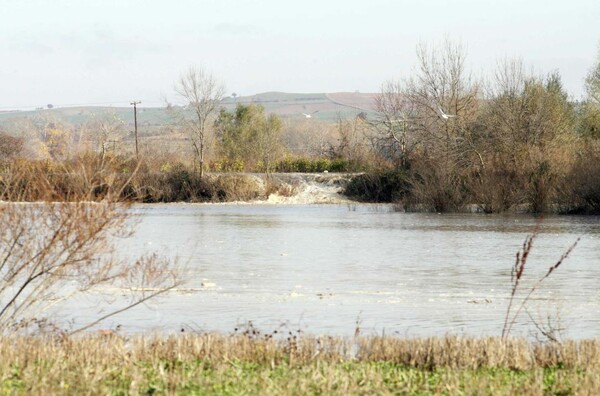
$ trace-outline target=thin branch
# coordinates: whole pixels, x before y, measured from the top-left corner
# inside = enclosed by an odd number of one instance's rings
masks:
[[[103,321],[111,317],[131,309],[143,303],[148,300],[164,293],[176,287],[179,283],[175,283],[175,284],[160,290],[145,297],[123,308],[114,311],[107,314],[88,324],[68,333],[69,335],[73,335],[81,332],[91,328]]]

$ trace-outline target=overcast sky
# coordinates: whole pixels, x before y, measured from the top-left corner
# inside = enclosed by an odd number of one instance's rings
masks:
[[[277,0],[0,0],[0,109],[32,106],[105,103],[125,104],[134,99],[143,100],[145,105],[159,105],[163,96],[173,98],[173,82],[190,64],[203,65],[225,83],[228,93],[247,95],[268,91],[303,92],[378,91],[382,81],[407,77],[415,67],[415,49],[419,42],[436,43],[447,37],[467,47],[469,65],[477,76],[493,70],[499,58],[519,57],[539,74],[559,70],[566,88],[575,99],[582,96],[585,75],[597,59],[600,41],[600,0],[320,0],[289,1]]]

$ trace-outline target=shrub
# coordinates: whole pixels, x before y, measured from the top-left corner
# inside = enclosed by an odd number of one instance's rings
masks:
[[[559,200],[561,212],[576,214],[600,214],[600,142],[596,141],[589,142],[578,154],[573,165],[567,175],[561,189],[563,193]]]
[[[289,173],[296,172],[304,173],[325,172],[347,172],[361,170],[365,168],[363,165],[349,161],[343,158],[336,158],[332,159],[324,158],[318,158],[314,159],[303,157],[293,158],[287,157],[277,162],[276,162],[273,168],[275,172]]]
[[[385,172],[367,173],[356,176],[351,179],[344,191],[344,195],[357,200],[367,202],[399,202],[406,196],[409,191],[410,185],[404,172],[395,171],[383,171]]]

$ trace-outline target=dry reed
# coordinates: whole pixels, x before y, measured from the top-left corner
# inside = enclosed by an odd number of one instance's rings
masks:
[[[593,393],[600,385],[600,340],[569,341],[562,344],[538,344],[519,339],[449,337],[414,339],[400,339],[389,337],[365,337],[351,338],[296,336],[271,337],[267,334],[242,334],[229,336],[213,334],[197,334],[163,337],[123,337],[113,334],[70,338],[16,337],[0,337],[0,393],[31,394],[150,394],[155,393],[242,394],[360,394],[437,393],[491,394]]]
[[[514,305],[524,272],[526,267],[527,261],[533,247],[533,243],[539,234],[539,229],[540,223],[538,223],[532,234],[527,236],[521,249],[517,252],[515,263],[512,269],[511,278],[512,288],[502,330],[502,337],[505,338],[509,336],[513,325],[514,325],[519,315],[525,308],[533,293],[539,289],[544,280],[548,278],[568,257],[578,244],[580,237],[575,241],[548,270],[543,276],[539,278],[535,284],[525,291],[525,295],[520,299],[520,303],[515,310]],[[539,324],[533,321],[539,331],[540,327]]]

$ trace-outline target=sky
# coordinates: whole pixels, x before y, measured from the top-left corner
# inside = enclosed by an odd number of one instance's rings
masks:
[[[173,87],[179,75],[192,64],[207,69],[225,85],[227,94],[249,95],[271,91],[296,92],[335,92],[346,91],[377,92],[384,81],[402,79],[414,74],[416,66],[416,48],[421,42],[432,46],[447,39],[465,46],[469,68],[476,77],[488,76],[502,59],[519,58],[537,74],[559,71],[566,89],[574,100],[584,95],[584,77],[599,58],[600,42],[600,1],[596,0],[319,0],[288,1],[282,0],[0,0],[0,110],[29,107],[101,104],[126,105],[133,100],[142,100],[142,106],[158,106],[168,101],[177,102]]]

